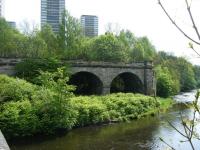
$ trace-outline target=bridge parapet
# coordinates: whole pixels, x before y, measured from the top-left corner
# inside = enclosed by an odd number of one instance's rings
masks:
[[[133,63],[125,63],[115,62],[117,63],[109,62],[104,62],[88,61],[79,61],[81,60],[75,61],[69,61],[63,60],[63,63],[67,63],[71,65],[72,66],[77,67],[75,66],[84,67],[103,67],[108,68],[106,67],[121,68],[146,68],[151,69],[155,66],[153,66],[153,62],[151,61],[131,62]],[[25,59],[26,58],[0,58],[0,66],[4,66],[8,65],[7,66],[11,65],[11,66],[13,65],[14,66],[18,63]]]
[[[153,62],[151,61],[138,62],[128,63],[123,63],[115,62],[117,63],[109,62],[103,62],[87,61],[89,62],[85,61],[65,61],[69,64],[74,67],[96,67],[111,68],[139,68],[143,69],[141,68],[152,69],[153,67]]]

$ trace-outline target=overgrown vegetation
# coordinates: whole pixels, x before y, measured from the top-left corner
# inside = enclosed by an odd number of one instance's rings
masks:
[[[198,66],[194,66],[185,59],[181,57],[177,57],[163,52],[156,52],[156,49],[147,37],[137,37],[131,32],[127,30],[122,30],[117,34],[110,32],[105,33],[105,35],[101,35],[97,37],[89,38],[83,36],[79,20],[73,17],[66,11],[63,16],[62,23],[60,26],[60,32],[56,34],[54,33],[49,25],[44,25],[40,31],[36,29],[31,32],[21,33],[15,29],[11,28],[4,19],[0,18],[0,57],[23,57],[27,58],[25,61],[17,65],[16,69],[18,77],[23,78],[33,83],[39,82],[35,79],[39,74],[40,70],[51,72],[62,66],[61,59],[70,60],[100,61],[131,63],[135,61],[153,61],[155,65],[155,69],[157,81],[157,96],[166,97],[176,94],[181,91],[187,91],[195,88],[200,87],[200,74],[199,76],[200,69]]]
[[[38,79],[42,85],[35,85],[24,80],[16,78],[9,77],[5,75],[0,75],[0,85],[1,83],[0,92],[0,127],[7,138],[31,136],[37,134],[53,134],[60,130],[68,130],[74,127],[84,126],[93,124],[114,122],[122,121],[126,121],[137,118],[147,114],[153,114],[164,105],[161,102],[161,98],[157,101],[152,97],[136,94],[122,94],[122,93],[103,96],[99,96],[83,97],[85,96],[75,97],[73,94],[74,87],[66,84],[69,78],[65,76],[63,68],[59,68],[56,72],[52,73],[48,72],[42,72]]]
[[[0,45],[0,57],[15,57],[38,58],[46,58],[55,56],[58,58],[74,60],[79,59],[93,61],[117,61],[126,62],[146,60],[152,60],[155,56],[156,52],[154,47],[151,43],[147,37],[135,37],[134,34],[129,31],[122,30],[119,35],[115,35],[112,33],[107,33],[103,35],[97,37],[89,38],[83,36],[80,24],[78,20],[71,16],[66,12],[63,16],[63,20],[60,26],[60,33],[54,33],[49,25],[46,25],[41,28],[41,30],[36,29],[29,33],[29,32],[25,34],[21,33],[16,29],[11,28],[3,18],[0,18],[0,30],[2,34],[0,36],[0,43],[4,45]]]
[[[164,52],[160,52],[159,51],[158,56],[155,62],[156,68],[155,68],[157,76],[157,93],[159,96],[166,97],[176,94],[180,91],[188,91],[195,88],[199,88],[198,81],[200,78],[200,76],[198,74],[198,69],[185,59],[181,57],[176,57],[172,55],[170,55]]]
[[[56,68],[63,67],[64,65],[66,74],[67,76],[69,73],[69,67],[67,63],[61,62],[61,60],[53,57],[49,57],[51,58],[35,59],[33,58],[25,59],[21,62],[16,65],[15,68],[16,72],[15,74],[17,77],[25,79],[27,81],[32,82],[30,83],[40,84],[38,78],[37,78],[40,74],[41,71],[55,72],[58,69]]]

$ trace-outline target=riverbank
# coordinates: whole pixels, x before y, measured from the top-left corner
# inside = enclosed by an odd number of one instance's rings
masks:
[[[107,125],[93,125],[74,129],[65,134],[61,136],[57,136],[49,137],[51,136],[41,137],[33,137],[15,141],[10,141],[10,145],[12,150],[33,150],[37,149],[44,150],[64,150],[68,149],[72,150],[76,150],[83,149],[81,150],[98,149],[114,149],[118,150],[125,149],[132,149],[136,150],[147,149],[159,150],[168,148],[164,143],[160,141],[159,137],[161,137],[167,142],[177,149],[187,150],[190,149],[190,145],[186,142],[180,144],[178,141],[182,141],[185,139],[169,126],[168,121],[172,123],[178,128],[180,128],[180,110],[184,116],[190,116],[192,112],[186,105],[182,105],[179,103],[172,106],[173,107],[164,112],[154,116],[149,115],[145,117],[128,122],[123,122]],[[167,109],[168,101],[161,101],[160,107],[165,105]],[[199,141],[195,141],[195,145],[197,148],[200,147]],[[174,102],[182,100],[180,99],[175,99]],[[194,96],[194,92],[190,94]],[[186,97],[190,97],[189,95]]]
[[[0,127],[6,139],[21,138],[41,134],[48,135],[69,130],[73,128],[91,125],[127,121],[140,118],[147,115],[153,115],[161,109],[166,108],[170,106],[170,99],[166,99],[156,98],[139,94],[123,93],[112,94],[104,96],[82,96],[76,97],[70,91],[71,87],[67,85],[64,80],[58,84],[53,79],[50,83],[53,85],[49,85],[49,81],[40,86],[29,83],[25,80],[12,78],[7,76],[1,75],[0,78],[0,93],[2,100],[0,106],[1,113],[0,116]]]
[[[157,133],[161,133],[156,131],[157,127],[164,123],[160,123],[159,118],[163,116],[168,115],[169,111],[164,112],[157,114],[157,111],[153,116],[149,114],[144,117],[124,122],[112,123],[113,124],[90,125],[85,127],[81,127],[73,129],[67,132],[67,134],[48,136],[39,136],[16,140],[8,141],[10,143],[12,150],[33,150],[37,149],[46,150],[64,150],[68,149],[73,150],[84,149],[82,150],[95,149],[111,149],[112,147],[117,150],[126,149],[132,149],[136,150],[147,149],[153,146],[154,138],[150,137]],[[166,108],[169,103],[168,108],[172,106],[168,100],[161,103],[160,107]],[[160,136],[155,136],[158,137]]]
[[[123,93],[118,93],[116,94],[112,94],[104,96],[84,96],[72,97],[69,104],[70,110],[73,110],[71,116],[73,116],[74,125],[70,129],[83,127],[88,126],[97,125],[108,124],[112,123],[127,122],[140,119],[141,118],[148,116],[153,116],[160,112],[164,112],[170,108],[171,108],[174,103],[173,99],[167,98],[169,99],[159,98],[157,96],[156,100],[154,97],[146,96],[141,94]],[[58,132],[63,131],[69,130],[69,128],[59,128],[53,132],[49,133],[43,133],[42,131],[42,135],[49,134],[53,134]],[[70,118],[66,118],[64,119],[69,119],[70,121]],[[51,127],[48,129],[51,130]]]

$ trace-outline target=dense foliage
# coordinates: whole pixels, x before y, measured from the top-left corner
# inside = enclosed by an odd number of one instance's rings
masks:
[[[114,94],[103,96],[81,96],[72,98],[72,102],[74,105],[75,109],[79,111],[78,115],[77,126],[83,126],[93,124],[109,122],[127,121],[129,120],[138,118],[146,114],[152,112],[153,114],[158,107],[159,109],[159,102],[158,102],[152,97],[142,95],[138,94],[134,94],[126,93],[128,94],[119,93],[118,94]]]
[[[157,94],[162,97],[169,97],[170,95],[174,95],[179,92],[179,82],[176,83],[176,82],[173,78],[172,74],[169,71],[167,67],[159,66],[157,66],[156,69],[157,75],[156,73],[157,81]]]
[[[42,84],[40,86],[29,83],[26,81],[21,79],[9,77],[5,75],[0,75],[1,88],[0,89],[0,127],[7,139],[8,138],[31,136],[37,134],[51,134],[62,129],[67,130],[77,126],[82,126],[100,123],[106,123],[114,121],[124,121],[140,117],[147,114],[155,113],[161,106],[160,99],[157,101],[152,97],[136,94],[115,94],[104,96],[96,96],[86,97],[82,96],[78,97],[73,96],[72,92],[74,87],[66,84],[69,78],[65,76],[63,69],[59,68],[56,72],[52,73],[48,72],[43,72],[39,78]]]
[[[198,83],[200,79],[199,73],[199,69],[200,69],[198,66],[194,66],[189,62],[185,59],[181,57],[177,57],[166,53],[164,52],[160,52],[157,54],[157,58],[155,62],[156,67],[155,69],[157,76],[157,94],[160,96],[167,97],[171,95],[173,95],[179,92],[180,91],[188,91],[192,89],[197,88],[199,87]]]
[[[67,76],[68,75],[69,69],[68,65],[66,62],[65,64],[60,60],[56,58],[51,58],[52,57],[48,58],[38,59],[31,58],[22,60],[22,61],[15,66],[16,74],[17,77],[22,78],[30,82],[34,83],[39,84],[39,82],[37,78],[40,74],[41,71],[55,72],[57,69],[57,68],[65,66],[65,71]]]
[[[197,87],[200,88],[200,66],[194,66],[194,69],[195,79],[197,83]]]
[[[155,49],[146,36],[138,38],[133,35],[130,31],[121,31],[119,35],[115,35],[112,33],[107,33],[98,37],[88,38],[83,36],[80,24],[78,20],[71,16],[66,12],[63,16],[62,23],[60,26],[60,33],[54,33],[49,25],[44,25],[40,30],[36,29],[29,33],[24,34],[10,27],[4,19],[0,18],[0,30],[1,31],[0,43],[4,43],[0,49],[0,57],[12,57],[45,58],[52,57],[56,56],[60,58],[73,60],[78,59],[93,61],[109,61],[114,62],[116,61],[125,62],[147,60],[152,60],[155,56]]]
[[[166,97],[173,95],[181,91],[187,91],[196,88],[200,86],[200,67],[195,65],[195,67],[184,58],[173,56],[164,52],[156,52],[155,48],[147,37],[136,37],[133,33],[128,30],[122,30],[117,34],[109,32],[99,36],[90,38],[83,36],[79,20],[73,17],[66,11],[63,15],[62,22],[59,33],[54,33],[49,25],[44,25],[40,30],[36,29],[31,32],[21,33],[15,29],[11,28],[4,19],[0,18],[0,57],[23,57],[30,58],[16,66],[17,76],[23,78],[33,83],[37,83],[36,77],[39,75],[39,71],[55,71],[57,68],[62,66],[60,59],[71,60],[101,61],[130,63],[136,61],[153,61],[155,65],[155,69],[157,81],[157,93],[159,96]]]

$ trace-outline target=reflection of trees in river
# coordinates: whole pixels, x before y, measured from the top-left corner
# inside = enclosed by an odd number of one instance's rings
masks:
[[[42,140],[43,139],[36,141],[32,140],[32,142],[25,146],[24,142],[19,145],[15,146],[11,146],[12,149],[17,150],[33,150],[37,149],[42,150],[88,150],[116,149],[114,150],[129,149],[140,150],[141,148],[148,149],[153,141],[153,135],[154,131],[159,127],[159,121],[157,117],[148,117],[137,120],[128,123],[122,123],[103,126],[96,126],[88,127],[77,129],[72,130],[65,136],[50,140],[46,141]]]

